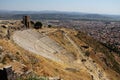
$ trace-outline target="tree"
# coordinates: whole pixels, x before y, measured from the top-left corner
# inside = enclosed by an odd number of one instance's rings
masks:
[[[40,22],[36,22],[34,26],[35,29],[39,29],[42,28],[42,23]]]
[[[48,28],[51,28],[52,26],[53,25],[48,25]]]

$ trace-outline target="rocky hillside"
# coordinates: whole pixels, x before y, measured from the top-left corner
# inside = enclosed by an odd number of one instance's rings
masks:
[[[120,65],[119,63],[120,57],[115,54],[117,53],[112,52],[103,45],[85,34],[79,31],[63,28],[45,28],[37,30],[32,29],[15,31],[13,35],[11,36],[11,40],[4,39],[0,39],[0,66],[1,68],[8,65],[12,65],[15,72],[16,73],[21,77],[26,78],[26,76],[29,77],[28,74],[32,75],[34,74],[40,77],[48,77],[46,78],[54,77],[58,77],[65,80],[119,80],[120,78]]]

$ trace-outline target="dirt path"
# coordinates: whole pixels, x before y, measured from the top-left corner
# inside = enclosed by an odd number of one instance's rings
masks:
[[[106,76],[106,75],[103,70],[104,69],[100,68],[100,66],[93,62],[92,58],[89,57],[89,58],[85,56],[84,55],[81,51],[77,45],[67,34],[68,33],[64,33],[64,35],[68,40],[76,49],[79,55],[78,56],[78,65],[80,61],[81,62],[80,58],[81,59],[86,59],[86,62],[83,63],[84,66],[88,72],[89,74],[90,72],[91,77],[92,75],[93,80],[109,80]],[[79,58],[79,56],[80,56],[80,57]]]

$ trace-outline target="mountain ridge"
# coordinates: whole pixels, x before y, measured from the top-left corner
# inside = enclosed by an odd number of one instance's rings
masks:
[[[104,14],[90,13],[77,12],[73,12],[61,11],[14,11],[0,10],[0,16],[2,16],[6,18],[2,18],[5,19],[11,19],[9,18],[16,19],[21,19],[18,17],[14,17],[17,16],[29,15],[32,17],[30,18],[39,17],[39,18],[36,19],[41,19],[41,17],[38,16],[44,16],[48,15],[48,17],[44,17],[44,19],[50,19],[48,18],[53,19],[59,19],[57,20],[62,19],[79,19],[77,20],[81,19],[85,19],[96,20],[117,20],[115,21],[120,20],[120,15],[110,15]],[[59,17],[55,18],[58,14]],[[7,17],[5,17],[6,15]],[[53,15],[55,16],[52,16]],[[70,17],[67,17],[68,16]]]

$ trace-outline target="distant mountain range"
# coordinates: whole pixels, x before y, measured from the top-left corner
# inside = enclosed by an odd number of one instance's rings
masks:
[[[30,17],[34,20],[47,20],[45,19],[50,20],[107,20],[116,21],[120,21],[120,15],[113,15],[99,14],[81,13],[83,12],[71,12],[57,11],[14,11],[0,10],[0,19],[6,19],[4,20],[9,19],[13,19],[18,20],[16,19],[21,19],[22,16],[27,15],[32,16]]]

